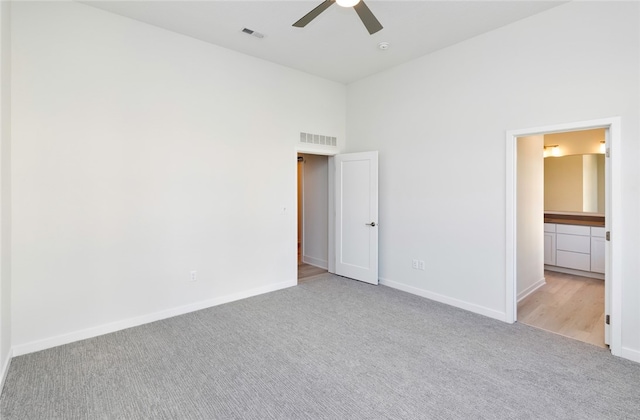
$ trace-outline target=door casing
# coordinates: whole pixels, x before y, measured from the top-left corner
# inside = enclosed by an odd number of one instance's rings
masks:
[[[605,306],[611,319],[609,340],[611,353],[617,356],[621,353],[622,320],[621,315],[622,292],[620,275],[621,265],[620,239],[624,234],[618,225],[621,218],[621,160],[619,154],[621,138],[621,121],[620,116],[602,119],[585,121],[506,131],[506,244],[505,322],[514,323],[517,318],[517,302],[516,291],[517,269],[516,265],[517,257],[516,225],[517,215],[517,137],[601,128],[607,129],[606,147],[610,152],[606,177],[606,230],[611,232],[615,240],[606,242],[606,261],[605,274],[608,302]]]
[[[296,160],[299,153],[315,155],[328,156],[328,272],[334,274],[336,273],[336,262],[335,229],[336,225],[335,214],[335,156],[339,153],[331,151],[324,151],[315,149],[311,149],[302,147],[298,147],[295,151],[295,156]],[[297,181],[297,174],[296,176],[296,183]]]

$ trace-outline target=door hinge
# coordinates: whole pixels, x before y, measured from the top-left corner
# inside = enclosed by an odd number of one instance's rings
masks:
[[[606,241],[610,241],[611,239],[611,235],[610,231],[608,231],[605,233],[605,237]]]
[[[607,146],[605,155],[608,159],[610,156],[610,148],[608,147]]]
[[[610,315],[606,315],[605,320],[606,325],[610,325]]]

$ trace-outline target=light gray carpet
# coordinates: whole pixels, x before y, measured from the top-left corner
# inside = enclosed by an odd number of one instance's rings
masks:
[[[372,286],[326,274],[292,288],[32,354],[13,358],[0,402],[1,419],[459,419],[640,419],[640,365],[614,357],[606,350],[517,324],[509,325],[382,286]]]

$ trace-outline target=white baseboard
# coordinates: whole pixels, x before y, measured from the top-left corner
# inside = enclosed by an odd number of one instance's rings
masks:
[[[302,257],[302,261],[307,264],[320,268],[327,270],[328,270],[328,261],[319,259],[312,257],[303,255]]]
[[[149,323],[227,303],[270,292],[298,285],[297,280],[278,283],[233,294],[219,297],[136,317],[106,324],[78,331],[14,346],[13,349],[13,356],[18,356],[90,338]]]
[[[2,363],[0,367],[0,393],[2,393],[6,378],[11,362],[11,361],[13,354],[12,349],[9,349],[6,359],[2,361]]]
[[[632,349],[626,347],[622,347],[619,357],[627,359],[635,362],[640,363],[640,351]]]
[[[600,273],[584,271],[562,267],[550,265],[544,265],[544,269],[546,270],[563,273],[598,279],[604,280],[604,274]]]
[[[533,293],[546,284],[546,282],[545,278],[542,278],[526,289],[519,294],[518,294],[517,298],[517,302],[521,301],[525,298]]]
[[[506,313],[498,311],[478,305],[457,299],[442,295],[426,290],[407,285],[387,279],[379,278],[380,284],[416,295],[465,310],[482,315],[495,319],[506,322]]]

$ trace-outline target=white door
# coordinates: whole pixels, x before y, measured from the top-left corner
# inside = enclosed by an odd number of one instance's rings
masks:
[[[336,274],[373,284],[378,284],[378,152],[369,152],[335,155],[335,232]]]

